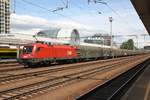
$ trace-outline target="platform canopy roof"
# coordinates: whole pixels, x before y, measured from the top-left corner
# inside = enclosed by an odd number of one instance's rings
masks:
[[[30,34],[16,33],[7,34],[3,33],[5,34],[0,34],[0,44],[16,45],[22,45],[32,43],[34,43],[38,41],[55,44],[65,44],[78,45],[80,43],[80,39],[78,30],[73,28],[74,29],[65,29],[62,28],[58,29],[54,29],[46,30],[42,30],[36,33],[36,35],[34,36]]]
[[[19,33],[12,33],[10,34],[0,34],[0,44],[16,45],[22,45],[30,43],[34,43],[36,41],[35,38],[34,39],[32,35],[28,35]]]
[[[131,1],[139,16],[146,28],[150,36],[150,0],[131,0]]]

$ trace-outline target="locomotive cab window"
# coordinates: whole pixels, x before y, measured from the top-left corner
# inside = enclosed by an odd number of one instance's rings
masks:
[[[36,52],[39,52],[41,49],[39,46],[36,50]]]
[[[23,48],[23,53],[32,53],[33,46],[26,46],[24,47]]]

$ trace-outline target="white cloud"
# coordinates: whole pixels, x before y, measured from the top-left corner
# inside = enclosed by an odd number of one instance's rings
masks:
[[[44,29],[48,29],[52,27],[59,28],[66,28],[70,29],[71,28],[75,28],[82,31],[84,30],[85,31],[89,31],[94,30],[93,28],[87,25],[84,25],[76,22],[64,20],[60,21],[62,20],[57,20],[49,21],[45,19],[38,17],[36,17],[28,15],[20,15],[12,14],[11,17],[11,32],[13,33],[17,32],[18,33],[33,34],[37,31],[40,30]]]
[[[97,32],[109,33],[110,29],[110,24],[108,18],[108,16],[111,14],[109,13],[105,13],[107,14],[97,15],[92,15],[86,14],[76,15],[71,18],[76,19],[77,19],[78,22],[72,21],[68,19],[68,20],[61,19],[57,20],[47,20],[43,18],[27,15],[22,15],[12,14],[11,17],[11,32],[18,32],[31,33],[35,31],[35,30],[46,29],[50,28],[51,27],[71,28],[75,28],[82,31],[83,34],[88,34],[92,33]],[[135,14],[134,14],[130,12],[126,13],[120,13],[121,16],[120,17],[112,13],[111,15],[112,15],[114,19],[113,24],[113,34],[122,34],[126,35],[133,34],[147,34],[147,33],[143,25],[139,20]],[[81,24],[77,22],[85,23],[83,24]],[[136,24],[133,23],[137,22],[136,23]],[[129,16],[131,17],[128,17]]]

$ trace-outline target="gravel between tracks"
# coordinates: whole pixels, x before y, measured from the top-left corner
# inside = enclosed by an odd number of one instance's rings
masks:
[[[88,67],[81,67],[72,69],[68,69],[61,71],[54,72],[44,75],[36,75],[31,78],[27,79],[24,79],[27,81],[23,81],[23,79],[19,80],[15,82],[12,81],[6,82],[8,84],[1,84],[0,89],[0,91],[7,90],[11,89],[11,88],[24,86],[33,83],[31,84],[43,81],[48,79],[52,79],[56,77],[60,77],[65,76],[69,74],[83,72],[90,69],[96,67],[94,68],[105,66],[112,65],[116,62],[125,61],[123,60],[117,61],[113,60],[109,60],[113,62],[110,62],[100,61],[86,62],[86,65],[85,63],[73,64],[74,67],[77,66],[81,65],[86,66],[88,65]],[[62,88],[67,88],[69,86],[76,86],[72,84],[76,84],[77,84],[77,87],[71,87],[76,89],[76,88],[80,87],[81,90],[82,88],[82,84],[79,87],[78,84],[79,83],[82,83],[83,81],[84,85],[85,86],[86,86],[85,82],[89,82],[86,84],[91,84],[90,87],[92,86],[92,87],[96,86],[93,84],[97,84],[97,82],[101,82],[101,83],[108,79],[109,79],[115,76],[115,75],[119,75],[122,72],[126,71],[126,70],[131,68],[134,65],[138,63],[142,60],[146,59],[146,54],[145,57],[143,56],[132,57],[137,59],[137,61],[130,60],[129,62],[131,61],[133,62],[131,63],[126,62],[123,66],[122,64],[123,67],[118,66],[114,67],[117,69],[112,69],[112,71],[104,71],[100,74],[97,74],[93,76],[87,77],[82,77],[82,79],[78,79],[81,81],[74,82],[71,84],[66,85],[65,87],[61,87],[55,90],[53,90],[53,92]],[[64,91],[62,94],[66,97],[62,97],[65,99],[69,98],[69,100],[74,98],[74,96],[70,96],[70,93],[72,93],[72,91],[69,91],[71,92],[67,94],[68,96],[65,96],[66,94]],[[73,65],[61,65],[58,67],[53,67],[57,69],[63,66],[70,68],[69,67]],[[28,72],[34,72],[38,70],[45,69],[45,68],[38,68],[33,71],[29,71],[28,69]],[[52,96],[52,99],[56,99],[55,98],[54,96],[57,96],[57,94],[54,94],[56,95]],[[97,64],[89,65],[95,62]],[[48,69],[50,70],[54,69],[52,68]],[[81,94],[83,92],[77,92]],[[48,92],[51,94],[52,91]],[[63,96],[59,96],[57,97],[61,97]],[[87,92],[87,89],[83,89],[86,90]],[[43,99],[45,100],[47,98]],[[72,78],[71,76],[70,78]],[[65,77],[64,79],[66,79]],[[76,94],[75,92],[74,94]],[[40,98],[39,100],[41,100]],[[145,58],[142,58],[143,57]],[[89,87],[88,88],[89,90]]]
[[[138,60],[131,63],[127,63],[123,65],[121,66],[123,67],[118,66],[118,68],[114,69],[111,71],[105,72],[102,74],[98,74],[94,76],[86,78],[85,76],[84,80],[82,80],[75,82],[74,83],[63,86],[51,91],[47,91],[39,96],[37,96],[34,98],[31,99],[34,100],[42,100],[40,99],[45,100],[73,100],[77,97],[83,94],[93,88],[97,86],[98,85],[102,84],[109,79],[111,79],[132,68],[136,65],[140,63],[146,59],[147,58],[142,58],[144,59],[138,59]]]
[[[0,83],[1,87],[0,85],[0,91],[10,89],[8,88],[13,88],[18,86],[22,86],[26,85],[30,83],[35,83],[49,79],[54,77],[58,77],[67,75],[75,72],[79,72],[87,70],[93,68],[102,67],[107,65],[111,65],[115,63],[120,62],[120,60],[118,61],[108,62],[96,64],[98,63],[95,64],[98,65],[94,67],[93,64],[94,66],[93,62],[91,66],[89,62],[88,65],[88,66],[81,67],[79,66],[78,68],[74,66],[70,66],[66,67],[69,69],[59,70],[61,71],[55,71],[57,72],[54,71],[45,75],[44,74],[42,75],[31,75],[31,77],[23,78],[15,80],[15,82],[13,82],[14,80],[11,81],[10,79],[7,81],[2,81],[2,83]],[[80,65],[87,65],[83,63],[83,64]],[[124,60],[123,58],[122,60]],[[77,65],[79,65],[78,63]],[[62,68],[61,66],[60,68]],[[56,67],[55,69],[57,69]]]

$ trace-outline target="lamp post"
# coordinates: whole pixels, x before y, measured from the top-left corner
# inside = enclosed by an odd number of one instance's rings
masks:
[[[145,46],[145,36],[148,34],[142,34],[140,35],[144,37],[144,41],[143,46]]]
[[[110,38],[111,36],[110,41],[111,42],[110,45],[112,48],[112,24],[113,18],[111,17],[109,17],[110,27]]]
[[[110,45],[112,49],[113,45],[113,42],[112,37],[113,39],[112,34],[112,26],[113,18],[111,17],[109,17],[110,27]],[[114,55],[112,51],[111,50],[111,55],[114,59]]]

